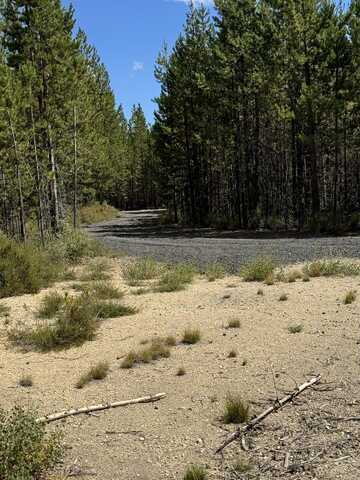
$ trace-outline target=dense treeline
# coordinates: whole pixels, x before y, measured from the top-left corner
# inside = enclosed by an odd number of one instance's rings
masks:
[[[43,240],[48,234],[60,231],[66,219],[71,218],[76,227],[78,205],[95,201],[107,201],[122,208],[157,204],[155,191],[156,171],[150,131],[140,106],[134,107],[132,118],[127,122],[121,108],[117,108],[107,72],[96,51],[88,42],[84,31],[74,32],[74,12],[72,8],[64,8],[59,0],[0,0],[0,229],[11,235],[26,239],[28,226],[36,223]]]
[[[357,212],[360,208],[360,0],[353,0],[346,10],[332,0],[216,0],[217,15],[212,21],[205,7],[190,7],[184,30],[171,52],[163,51],[159,57],[156,72],[161,88],[154,128],[154,141],[161,164],[160,187],[176,220],[198,224],[217,224],[222,226],[290,228],[324,230],[358,222]]]

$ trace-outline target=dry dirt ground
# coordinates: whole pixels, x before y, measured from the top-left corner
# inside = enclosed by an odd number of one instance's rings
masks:
[[[186,467],[192,463],[206,466],[210,479],[257,478],[261,479],[298,478],[357,480],[360,472],[359,445],[359,421],[337,421],[337,417],[360,415],[360,339],[359,324],[360,300],[347,306],[342,303],[347,291],[359,288],[359,278],[318,278],[308,283],[278,284],[271,286],[243,282],[235,275],[210,283],[200,277],[182,292],[133,295],[134,288],[127,287],[121,279],[120,264],[123,260],[113,260],[113,282],[126,291],[125,302],[139,308],[137,315],[104,321],[95,340],[79,348],[47,354],[18,352],[7,344],[5,320],[1,318],[0,373],[1,406],[5,408],[18,404],[37,408],[42,415],[68,408],[133,398],[166,391],[167,397],[157,403],[132,406],[101,412],[95,416],[81,415],[57,423],[64,433],[66,455],[59,473],[88,473],[77,477],[104,480],[149,480],[182,479]],[[266,419],[246,440],[248,452],[243,450],[238,442],[225,449],[223,457],[214,454],[214,450],[235,427],[223,424],[224,401],[228,392],[238,393],[251,404],[251,415],[257,414],[284,394],[320,372],[323,380],[319,386],[308,390],[291,405]],[[201,342],[192,346],[177,345],[168,359],[126,370],[120,368],[122,358],[132,349],[138,348],[142,340],[158,336],[175,335],[179,341],[185,327],[199,327],[202,334]],[[46,291],[39,294],[6,299],[2,302],[11,307],[10,326],[20,320],[29,322]],[[110,362],[111,372],[105,380],[91,383],[80,391],[73,386],[90,365],[103,360]],[[254,465],[246,476],[235,472],[231,468],[238,459]],[[18,387],[18,379],[25,374],[30,374],[35,382],[32,388]],[[226,329],[227,321],[239,318],[241,329]],[[303,333],[290,334],[288,326],[302,323]],[[57,285],[55,289],[69,290],[72,282]],[[185,367],[186,376],[175,376],[179,367]],[[239,353],[235,359],[227,358],[233,348]],[[282,292],[288,293],[288,301],[279,302]],[[285,470],[284,460],[288,453],[290,466]],[[256,294],[260,286],[265,291],[263,296]]]

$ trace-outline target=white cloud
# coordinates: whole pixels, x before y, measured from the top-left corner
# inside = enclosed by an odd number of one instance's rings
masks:
[[[144,70],[144,64],[143,62],[135,61],[134,60],[132,69],[134,72],[138,72]]]

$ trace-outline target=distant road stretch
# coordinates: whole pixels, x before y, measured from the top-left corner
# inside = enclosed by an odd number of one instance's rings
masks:
[[[254,234],[239,231],[233,232],[218,232],[212,229],[200,229],[182,228],[174,226],[161,226],[159,220],[161,210],[146,210],[144,211],[128,211],[122,212],[121,218],[86,227],[88,232],[110,248],[121,251],[130,256],[148,256],[160,261],[173,262],[193,261],[201,265],[217,261],[226,264],[230,269],[235,271],[239,266],[258,256],[270,255],[283,264],[289,264],[319,258],[336,256],[360,258],[360,236],[298,238],[291,236],[278,238],[269,234]]]

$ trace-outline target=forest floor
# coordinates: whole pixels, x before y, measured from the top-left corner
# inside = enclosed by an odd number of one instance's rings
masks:
[[[120,251],[132,256],[149,256],[159,261],[176,262],[193,261],[201,265],[217,261],[227,265],[230,270],[234,270],[238,266],[261,255],[272,255],[282,264],[291,264],[318,258],[347,256],[354,258],[360,258],[360,243],[358,235],[332,236],[321,235],[317,237],[306,235],[298,236],[294,233],[284,234],[275,234],[270,232],[220,231],[209,228],[188,228],[172,225],[162,225],[160,220],[165,210],[145,210],[141,211],[123,211],[120,218],[97,224],[87,227],[87,231],[111,249]]]
[[[61,283],[36,295],[27,295],[3,300],[12,310],[6,322],[1,318],[0,371],[0,390],[3,409],[16,404],[37,408],[41,414],[49,414],[69,408],[128,399],[164,392],[168,395],[157,403],[137,405],[69,418],[50,426],[63,429],[66,454],[57,479],[65,479],[74,474],[79,478],[96,478],[103,480],[149,480],[182,479],[186,468],[192,463],[206,466],[210,479],[286,479],[313,478],[327,480],[358,480],[360,468],[360,440],[359,423],[338,421],[337,417],[358,415],[360,406],[360,337],[359,326],[360,300],[345,306],[343,300],[346,293],[359,288],[359,278],[313,278],[310,282],[280,283],[271,286],[243,282],[238,276],[229,276],[211,283],[199,277],[182,292],[133,295],[137,288],[126,286],[121,275],[121,265],[127,259],[112,259],[112,282],[125,292],[125,303],[139,308],[136,315],[103,321],[96,340],[66,351],[50,353],[21,352],[8,345],[5,331],[20,320],[31,324],[42,297],[49,291],[71,291],[73,282]],[[322,384],[307,390],[292,404],[266,419],[246,440],[248,451],[244,451],[236,441],[224,451],[223,457],[213,452],[236,426],[223,424],[224,403],[228,393],[238,393],[251,405],[251,416],[260,413],[279,397],[317,374],[322,374]],[[127,370],[119,367],[130,350],[141,348],[140,343],[153,337],[175,335],[178,341],[168,358]],[[110,373],[106,379],[92,382],[81,390],[75,388],[76,381],[92,365],[104,360],[110,363]],[[186,327],[200,328],[201,342],[191,346],[181,344],[182,335]],[[33,377],[33,386],[29,388],[18,387],[18,378],[28,374]],[[230,320],[240,320],[240,328],[226,328]],[[302,333],[290,333],[289,327],[302,324]],[[278,301],[282,293],[288,294],[288,301]],[[177,376],[179,367],[184,367],[185,375]],[[232,349],[238,354],[235,358],[228,358]],[[284,467],[285,457],[289,457],[289,469]],[[238,470],[252,467],[246,475]],[[260,287],[264,295],[257,294]]]

